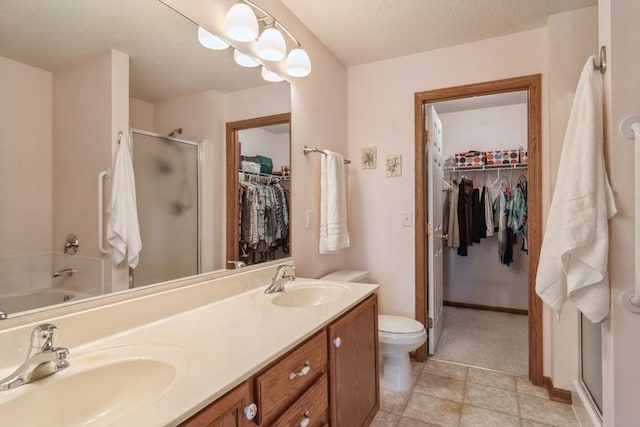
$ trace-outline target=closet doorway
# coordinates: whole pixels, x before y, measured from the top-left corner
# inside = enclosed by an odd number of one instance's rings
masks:
[[[289,112],[226,123],[226,256],[229,269],[271,261],[291,256],[290,239],[290,206],[291,172],[290,168],[291,146],[290,128],[291,116]],[[257,209],[248,209],[251,204],[258,205]],[[258,222],[257,217],[263,218]]]
[[[522,236],[513,248],[513,258],[519,257],[521,263],[525,263],[522,274],[524,305],[518,312],[527,312],[526,329],[528,348],[524,350],[528,356],[528,376],[533,384],[543,385],[542,348],[542,304],[535,292],[535,279],[541,243],[541,92],[541,75],[533,75],[495,81],[415,93],[415,202],[416,216],[415,257],[416,279],[415,288],[416,319],[429,327],[429,343],[417,350],[415,356],[418,361],[424,361],[429,350],[434,351],[447,318],[447,310],[466,310],[453,307],[443,307],[444,293],[451,290],[443,288],[443,283],[453,278],[460,283],[466,280],[451,263],[462,263],[464,258],[455,259],[459,250],[448,248],[446,238],[452,239],[444,229],[447,219],[442,214],[442,205],[447,194],[441,184],[455,177],[457,190],[464,172],[471,188],[480,187],[480,196],[484,186],[490,187],[494,182],[499,188],[504,180],[515,188],[517,181],[526,179],[526,219],[528,255],[519,254]],[[458,110],[465,109],[459,105],[470,100],[472,105],[479,97],[499,95],[492,98],[499,99],[522,97],[526,104],[521,105],[525,121],[524,142],[512,147],[495,146],[494,151],[514,150],[506,155],[516,156],[516,163],[520,163],[520,145],[524,145],[522,154],[527,156],[526,166],[506,165],[499,178],[496,166],[487,164],[487,159],[495,156],[485,147],[475,148],[473,138],[463,151],[477,150],[482,152],[465,158],[458,155],[457,164],[454,155],[445,148],[447,131],[439,121],[437,109],[445,111],[448,106],[457,105]],[[499,256],[497,245],[494,241],[495,251],[495,266],[480,262],[485,269],[510,268],[503,265],[510,262],[509,257]],[[488,244],[469,247],[468,251],[489,252]],[[461,166],[466,161],[478,163],[468,169]],[[447,263],[443,269],[443,259],[448,259]],[[489,322],[485,329],[493,328]],[[474,275],[466,272],[467,278]]]

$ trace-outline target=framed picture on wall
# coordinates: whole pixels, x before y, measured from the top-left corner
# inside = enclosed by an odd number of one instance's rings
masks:
[[[376,169],[377,165],[377,147],[363,147],[361,150],[361,169]]]
[[[386,177],[398,177],[402,176],[402,156],[399,154],[394,154],[390,155],[386,155],[386,159],[385,167],[386,171]]]

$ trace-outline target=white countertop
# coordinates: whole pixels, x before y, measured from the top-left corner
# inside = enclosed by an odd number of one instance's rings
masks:
[[[74,357],[81,361],[88,351],[98,353],[117,346],[132,346],[132,354],[136,354],[136,348],[154,348],[161,352],[171,353],[170,358],[177,360],[180,367],[174,383],[158,398],[146,406],[141,407],[119,419],[115,425],[137,426],[144,425],[175,425],[185,420],[253,375],[376,291],[377,285],[346,283],[350,290],[341,299],[317,306],[296,308],[279,306],[266,302],[262,295],[264,287],[256,289],[138,327],[80,346],[70,348],[70,367],[49,377],[0,394],[0,415],[4,402],[29,392],[29,387],[46,387],[46,382],[59,380],[74,374]],[[292,287],[319,280],[299,279],[286,286]],[[55,415],[51,414],[51,421],[55,422]]]

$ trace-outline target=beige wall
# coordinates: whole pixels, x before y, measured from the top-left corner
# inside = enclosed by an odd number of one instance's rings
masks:
[[[361,147],[377,146],[378,168],[373,170],[361,170],[357,162],[349,169],[350,189],[350,221],[353,244],[349,259],[352,267],[369,270],[373,281],[380,284],[380,308],[382,313],[414,316],[415,296],[414,227],[401,227],[401,212],[414,212],[414,94],[421,91],[545,72],[546,64],[546,50],[545,29],[531,31],[364,65],[349,67],[349,157],[359,160]],[[401,178],[385,178],[384,157],[390,154],[402,154],[403,174]],[[543,74],[543,90],[547,87]]]
[[[632,288],[634,281],[634,246],[632,237],[634,232],[634,186],[633,182],[634,168],[639,167],[633,163],[634,144],[621,136],[618,130],[621,121],[627,116],[640,114],[640,57],[637,53],[640,30],[637,23],[640,12],[640,3],[635,0],[599,0],[599,43],[606,46],[609,66],[605,75],[605,111],[606,141],[611,183],[615,195],[618,213],[611,221],[611,234],[609,266],[612,290],[611,299],[611,312],[609,320],[603,324],[604,416],[606,426],[628,426],[637,425],[640,418],[640,406],[638,402],[640,387],[640,372],[637,368],[640,349],[638,334],[640,330],[640,315],[629,312],[622,307],[620,297],[623,292]]]
[[[311,145],[347,154],[347,68],[336,59],[316,37],[279,0],[259,0],[255,2],[267,10],[292,31],[309,54],[312,62],[312,71],[309,76],[299,79],[291,78],[292,150],[291,170],[292,174],[292,241],[294,258],[299,276],[316,277],[333,270],[347,266],[347,256],[350,250],[346,250],[337,255],[318,255],[319,219],[318,213],[320,196],[319,180],[320,170],[320,161],[317,155],[305,156],[302,151],[304,145]],[[162,0],[214,33],[221,34],[224,20],[229,4],[222,2],[211,2],[204,0]],[[311,210],[313,214],[312,228],[305,228],[305,210]],[[238,43],[248,52],[256,47]],[[296,181],[296,170],[300,178]],[[227,115],[227,121],[233,120]]]
[[[134,98],[129,98],[129,105],[130,114],[129,123],[129,127],[141,130],[154,131],[154,105],[151,103]]]
[[[597,35],[594,29],[598,26],[598,11],[596,6],[550,16],[547,27],[548,87],[547,95],[549,100],[548,121],[549,140],[543,151],[544,174],[544,197],[549,200],[555,187],[560,155],[573,98],[579,77],[587,58],[597,52]],[[543,337],[546,351],[553,355],[551,362],[545,370],[545,375],[549,375],[553,380],[555,387],[568,390],[573,389],[573,379],[578,378],[578,311],[570,301],[563,306],[562,316],[558,320],[548,307],[544,305],[544,326]],[[547,208],[542,212],[546,224]]]
[[[50,253],[52,249],[52,135],[52,76],[50,72],[23,64],[6,58],[0,57],[0,158],[0,205],[2,209],[0,216],[0,257],[21,255]],[[4,269],[0,265],[0,276]]]

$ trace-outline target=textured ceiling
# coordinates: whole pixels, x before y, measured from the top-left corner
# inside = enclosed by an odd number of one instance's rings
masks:
[[[197,25],[155,0],[0,0],[0,55],[24,63],[51,71],[55,71],[112,48],[128,54],[130,58],[130,92],[133,97],[152,102],[212,89],[225,93],[267,84],[261,77],[258,69],[248,69],[237,66],[233,60],[231,48],[221,52],[204,49],[197,40]]]
[[[346,66],[372,62],[528,30],[545,26],[547,17],[551,14],[597,4],[597,0],[317,0],[281,0]]]

